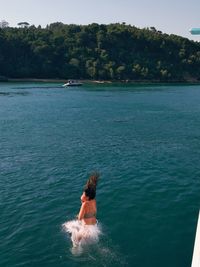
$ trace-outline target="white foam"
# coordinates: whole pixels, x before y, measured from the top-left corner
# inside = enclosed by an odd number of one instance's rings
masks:
[[[81,222],[82,221],[77,220],[73,220],[67,222],[62,225],[63,226],[63,230],[71,234],[71,238],[73,245],[73,247],[82,246],[94,243],[97,243],[99,239],[99,234],[100,236],[101,232],[99,225],[95,224],[96,225],[86,225]]]

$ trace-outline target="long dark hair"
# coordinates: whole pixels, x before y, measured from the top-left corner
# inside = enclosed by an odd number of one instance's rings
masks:
[[[100,175],[98,172],[93,172],[90,176],[84,188],[85,195],[90,198],[88,199],[91,200],[95,198],[96,194],[96,189],[97,185]]]

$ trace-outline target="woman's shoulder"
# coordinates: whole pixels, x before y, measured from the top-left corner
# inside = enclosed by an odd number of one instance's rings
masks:
[[[96,200],[88,200],[90,201],[86,201],[82,203],[83,207],[89,207],[94,205],[95,204],[96,206]]]
[[[82,205],[83,207],[87,205],[86,201],[82,202]]]
[[[88,207],[89,205],[89,201],[86,201],[82,203],[82,207]]]

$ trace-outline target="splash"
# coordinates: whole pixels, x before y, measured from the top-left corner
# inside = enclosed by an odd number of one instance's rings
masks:
[[[62,225],[64,231],[65,231],[71,235],[71,240],[74,248],[77,247],[82,247],[86,245],[97,243],[99,240],[99,236],[101,233],[100,226],[96,224],[94,225],[86,225],[81,222],[82,221],[77,220],[73,220],[67,222]]]
[[[102,230],[103,226],[98,223],[98,225],[83,225],[79,220],[74,220],[65,222],[62,226],[63,231],[68,233],[71,235],[71,239],[73,246],[69,249],[74,258],[68,255],[72,260],[81,263],[86,262],[92,265],[99,266],[117,266],[115,267],[127,266],[126,257],[120,253],[119,249],[116,245],[112,243],[112,241]]]

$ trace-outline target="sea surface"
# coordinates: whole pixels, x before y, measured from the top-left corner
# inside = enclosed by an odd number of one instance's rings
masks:
[[[0,83],[0,267],[74,267],[99,266],[114,267],[119,266],[142,267],[187,267],[191,265],[194,241],[200,203],[200,85],[192,86],[176,85],[172,86],[102,85],[97,86],[85,85],[81,87],[63,88],[59,83]],[[79,253],[74,253],[70,237],[62,228],[63,223],[74,219],[80,208],[80,197],[89,173],[96,169],[102,174],[97,189],[98,219],[102,234],[98,243],[88,247]]]

